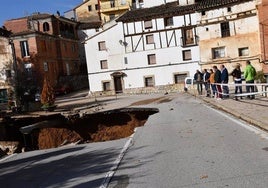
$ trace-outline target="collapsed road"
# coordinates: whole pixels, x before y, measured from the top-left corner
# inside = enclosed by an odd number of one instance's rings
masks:
[[[100,112],[79,114],[79,112],[58,113],[42,116],[23,116],[19,118],[4,118],[0,124],[1,130],[0,132],[2,140],[8,140],[8,143],[16,146],[8,147],[7,152],[11,153],[29,150],[33,150],[53,148],[72,143],[84,143],[104,141],[113,140],[127,137],[131,135],[136,127],[143,126],[150,115],[158,112],[158,109],[154,108],[122,108],[118,109],[110,110]],[[10,147],[13,151],[10,151]]]

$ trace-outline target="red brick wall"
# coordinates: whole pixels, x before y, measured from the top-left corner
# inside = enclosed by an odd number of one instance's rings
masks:
[[[260,35],[261,49],[261,53],[262,61],[268,62],[268,16],[267,12],[268,8],[268,0],[263,0],[261,5],[259,5],[258,9],[259,13],[260,29]],[[267,65],[262,67],[265,74],[268,74],[268,70]]]
[[[20,67],[22,72],[24,63],[32,63],[33,69],[38,76],[34,79],[42,86],[44,75],[47,75],[52,84],[56,86],[59,76],[63,76],[67,75],[66,65],[68,62],[70,71],[70,75],[78,74],[80,66],[79,65],[79,60],[78,41],[73,40],[59,37],[59,20],[50,18],[44,20],[40,20],[39,24],[39,28],[42,33],[43,31],[43,23],[48,21],[50,28],[49,32],[45,32],[51,35],[43,35],[38,33],[27,35],[22,35],[17,39],[14,40],[14,44],[17,58],[18,62],[18,67]],[[8,30],[12,30],[15,34],[16,33],[28,30],[27,23],[27,18],[7,21],[5,24]],[[22,57],[20,45],[20,40],[27,40],[30,54],[30,57]],[[46,62],[48,66],[48,71],[44,71],[44,62]],[[76,31],[74,36],[77,36]]]

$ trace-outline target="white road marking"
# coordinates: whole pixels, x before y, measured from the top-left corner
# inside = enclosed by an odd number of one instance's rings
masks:
[[[10,155],[9,155],[1,159],[0,158],[0,162],[3,162],[8,159],[14,156],[14,155],[18,155],[15,153]]]
[[[136,131],[136,128],[135,128],[133,133],[125,144],[118,157],[117,158],[114,162],[112,168],[111,166],[109,173],[108,171],[100,187],[98,188],[107,188],[111,180],[117,169],[125,154],[129,147],[132,143],[134,135]]]
[[[227,118],[236,123],[242,127],[245,128],[250,131],[253,132],[258,135],[262,137],[261,138],[267,139],[268,141],[268,133],[261,129],[244,121],[241,119],[235,119],[234,116],[231,115],[225,112],[223,112],[219,110],[213,108],[209,106],[205,105],[207,108],[211,109],[221,115]]]

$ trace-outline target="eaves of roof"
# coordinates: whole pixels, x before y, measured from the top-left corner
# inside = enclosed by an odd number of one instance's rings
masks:
[[[162,5],[148,8],[137,9],[133,10],[127,12],[116,20],[117,22],[121,22],[125,23],[129,22],[147,20],[166,17],[173,16],[177,16],[196,12],[197,11],[201,11],[218,8],[225,6],[229,6],[245,2],[254,1],[252,0],[201,0],[194,4],[181,6],[176,2],[167,3]]]
[[[84,23],[80,22],[77,28],[80,30],[90,29],[99,28],[100,28],[102,24],[99,20],[99,22],[92,22]]]
[[[145,8],[132,10],[127,12],[119,18],[116,20],[119,22],[128,22],[135,21],[148,20],[156,18],[173,16],[186,14],[187,13],[191,13],[195,11],[195,4],[193,5],[183,6],[179,6],[177,2],[171,2],[173,3],[169,3],[158,6],[153,7],[149,8]]]
[[[25,30],[27,31],[23,31],[16,33],[12,34],[11,37],[23,36],[33,34],[43,35],[50,36],[54,36],[56,35],[51,35],[47,33],[44,33],[39,31],[29,30]]]
[[[21,17],[8,20],[9,21],[15,20],[28,19],[26,18],[31,19],[43,19],[51,17],[53,15],[46,13],[36,13],[38,14],[34,14],[27,16]]]
[[[55,18],[59,20],[64,20],[70,22],[77,23],[76,21],[66,18],[62,16],[57,16],[56,14],[56,16],[52,14],[44,13],[36,13],[38,14],[34,14],[27,16],[18,18],[12,19],[9,21],[16,20],[26,19],[35,20],[44,19],[51,18]]]
[[[219,8],[227,6],[229,6],[242,3],[252,1],[254,0],[202,0],[197,3],[197,7],[196,11],[203,11],[212,9]]]

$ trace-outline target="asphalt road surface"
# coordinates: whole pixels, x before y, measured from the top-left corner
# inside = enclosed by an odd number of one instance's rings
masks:
[[[268,188],[268,145],[267,134],[252,128],[234,119],[207,106],[201,101],[189,95],[181,94],[177,95],[167,95],[171,101],[165,100],[160,103],[153,103],[146,106],[159,108],[160,112],[150,116],[144,127],[139,127],[130,142],[130,138],[107,142],[86,144],[75,146],[67,146],[60,148],[22,153],[0,161],[0,188],[17,188],[58,187],[93,188],[108,185],[105,177],[112,170],[115,174],[110,180],[109,188],[224,188]],[[118,168],[114,168],[118,162],[118,156],[122,156],[122,148],[125,154]]]
[[[182,95],[167,103],[162,103],[155,106],[159,108],[160,112],[151,116],[144,127],[138,129],[134,137],[133,144],[129,149],[109,185],[109,188],[122,188],[126,187],[131,188],[224,188],[228,187],[235,188],[264,188],[268,187],[268,145],[267,134],[251,128],[247,130],[248,126],[222,113],[219,113],[212,109],[206,106],[200,101],[186,95]]]

